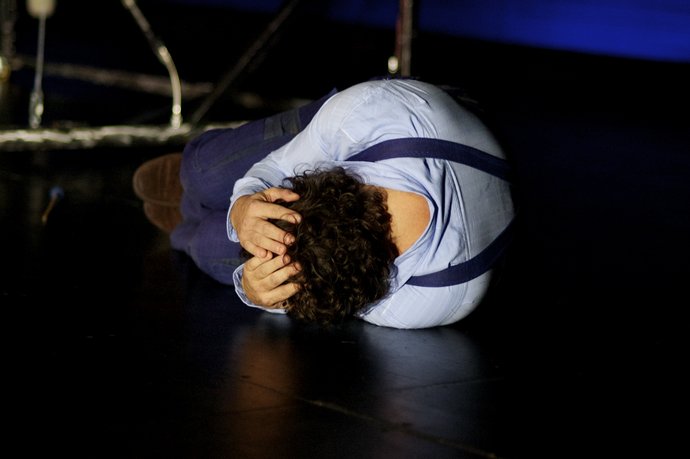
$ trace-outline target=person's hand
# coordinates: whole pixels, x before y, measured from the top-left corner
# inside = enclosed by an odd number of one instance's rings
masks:
[[[300,196],[286,188],[270,188],[251,195],[242,196],[235,201],[230,213],[231,222],[237,233],[239,241],[243,248],[256,257],[265,258],[271,254],[284,254],[286,250],[286,244],[293,243],[293,236],[267,220],[272,219],[285,220],[292,223],[298,223],[301,218],[299,214],[274,202],[279,200],[290,202],[298,200]]]
[[[285,308],[285,301],[299,290],[299,284],[292,282],[287,282],[289,278],[299,272],[299,266],[295,263],[291,263],[289,257],[285,255],[270,255],[266,257],[253,257],[244,263],[242,282],[243,289],[248,299],[254,304],[270,308]]]

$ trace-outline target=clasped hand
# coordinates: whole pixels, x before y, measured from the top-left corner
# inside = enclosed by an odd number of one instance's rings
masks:
[[[244,264],[242,283],[244,291],[249,300],[258,305],[271,308],[281,308],[285,306],[285,301],[299,290],[299,284],[292,282],[287,282],[290,277],[298,273],[300,268],[297,263],[292,263],[287,255],[270,255],[264,258],[254,256]]]
[[[255,304],[267,307],[281,307],[283,302],[293,295],[300,287],[295,283],[285,283],[288,279],[299,271],[299,267],[286,256],[287,245],[294,241],[294,236],[268,221],[273,218],[298,223],[302,217],[297,213],[274,202],[281,200],[287,202],[296,201],[300,196],[285,188],[270,188],[264,191],[238,198],[231,209],[231,222],[237,233],[240,245],[254,256],[245,263],[242,282],[246,297]]]

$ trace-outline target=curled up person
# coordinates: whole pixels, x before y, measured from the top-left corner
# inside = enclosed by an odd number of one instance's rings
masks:
[[[212,129],[189,141],[182,154],[167,155],[144,163],[134,174],[133,185],[151,222],[169,233],[172,248],[186,253],[202,271],[223,284],[232,285],[245,305],[311,322],[332,325],[352,316],[377,325],[399,328],[424,328],[455,323],[470,314],[485,297],[497,263],[507,246],[515,213],[511,190],[509,166],[499,142],[478,116],[441,87],[413,79],[381,79],[360,83],[341,91],[334,91],[307,105],[231,129]]]

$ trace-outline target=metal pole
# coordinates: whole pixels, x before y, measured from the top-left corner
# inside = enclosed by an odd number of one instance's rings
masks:
[[[389,62],[389,73],[396,74],[405,77],[411,76],[412,72],[412,45],[415,33],[416,21],[416,6],[414,0],[400,0],[397,20],[396,25],[396,34],[394,60]]]
[[[26,4],[30,14],[38,19],[39,23],[38,36],[38,46],[36,60],[36,66],[33,89],[30,95],[29,118],[29,124],[31,128],[39,128],[44,110],[44,97],[42,89],[42,84],[45,42],[45,33],[47,17],[53,13],[55,5],[54,1],[31,1]]]
[[[6,116],[9,120],[9,115],[11,110],[8,96],[12,62],[15,54],[14,44],[15,38],[15,32],[14,27],[16,19],[16,0],[0,0],[0,124],[4,123]]]
[[[167,48],[158,37],[155,36],[151,29],[150,25],[137,5],[135,0],[122,0],[123,5],[127,8],[148,40],[150,45],[160,61],[166,68],[169,74],[171,83],[173,103],[170,124],[172,128],[180,128],[182,121],[181,96],[181,85],[178,73],[171,56]]]

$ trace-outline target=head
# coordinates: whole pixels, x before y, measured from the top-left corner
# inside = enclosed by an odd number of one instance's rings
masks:
[[[323,324],[336,323],[384,297],[389,291],[391,273],[398,251],[391,234],[391,216],[387,209],[385,191],[363,183],[358,177],[342,168],[311,171],[287,179],[286,186],[301,196],[298,201],[283,204],[303,216],[299,225],[280,220],[275,223],[295,236],[295,242],[288,247],[287,255],[301,266],[300,272],[291,281],[300,283],[300,290],[288,300],[288,313],[300,319]]]

